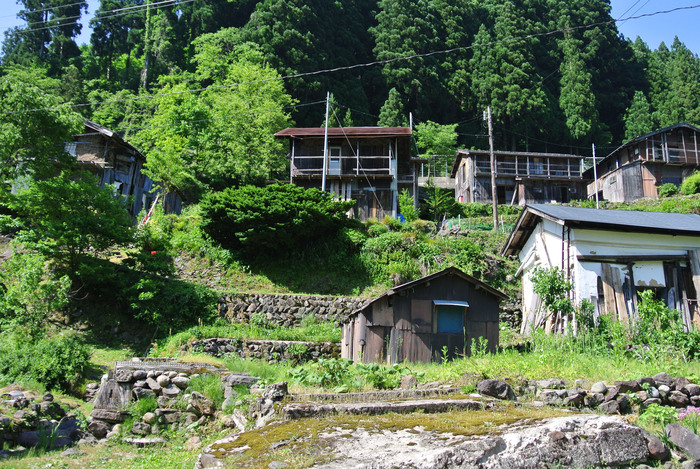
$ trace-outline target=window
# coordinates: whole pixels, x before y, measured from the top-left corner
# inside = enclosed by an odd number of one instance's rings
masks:
[[[464,333],[464,320],[468,303],[460,301],[444,301],[434,300],[436,314],[437,330],[438,333]]]
[[[341,174],[341,146],[330,146],[329,149],[329,162],[328,173],[332,175],[337,175]]]

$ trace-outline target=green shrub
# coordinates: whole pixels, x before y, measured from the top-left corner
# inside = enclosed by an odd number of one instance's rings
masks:
[[[203,231],[224,247],[251,256],[284,254],[304,248],[308,244],[323,238],[333,237],[344,227],[348,225],[346,212],[354,205],[354,201],[334,201],[331,194],[315,189],[306,189],[293,185],[273,184],[265,187],[245,186],[238,188],[228,188],[220,192],[206,194],[200,203]]]
[[[29,341],[26,337],[16,333],[5,333],[0,336],[0,354],[3,358],[0,362],[0,376],[9,381],[25,379],[37,381],[48,389],[71,390],[81,380],[89,365],[90,349],[82,337],[74,333],[67,333],[55,336],[42,338],[34,342]]]
[[[383,224],[372,224],[368,227],[367,231],[369,236],[372,237],[376,237],[382,234],[389,232],[389,227]]]
[[[660,427],[661,431],[667,425],[678,421],[676,409],[664,406],[652,402],[639,417],[638,423],[643,427],[650,429],[654,426]]]
[[[399,211],[404,217],[404,218],[408,224],[418,219],[418,211],[415,207],[414,202],[414,198],[405,187],[398,195]]]
[[[692,175],[688,177],[682,182],[680,191],[685,195],[690,195],[700,193],[700,171],[695,171]]]
[[[136,282],[126,287],[124,294],[131,313],[137,318],[150,324],[159,326],[164,331],[170,328],[181,329],[201,321],[209,321],[216,317],[216,307],[218,303],[218,295],[206,286],[171,279],[167,279],[154,275],[142,275],[137,279],[131,278]]]
[[[659,197],[670,197],[674,195],[678,194],[679,190],[678,186],[672,183],[667,183],[660,185],[657,189]]]
[[[492,215],[492,205],[490,204],[474,202],[469,203],[459,203],[458,207],[460,212],[462,216],[469,218],[474,218],[490,216]]]

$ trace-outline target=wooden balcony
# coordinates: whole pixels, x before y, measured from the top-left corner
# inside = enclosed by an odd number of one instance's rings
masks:
[[[497,161],[496,168],[496,177],[505,177],[509,176],[516,177],[551,179],[561,179],[566,180],[583,178],[580,163],[575,160],[551,161],[552,160],[536,161],[526,161]],[[476,173],[479,175],[491,173],[491,168],[490,161],[476,160]]]

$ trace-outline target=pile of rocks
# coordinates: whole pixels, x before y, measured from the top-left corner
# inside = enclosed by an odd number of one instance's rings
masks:
[[[217,410],[213,402],[197,392],[187,390],[192,379],[203,373],[213,372],[222,375],[220,378],[224,384],[226,397],[232,399],[235,395],[234,386],[241,384],[250,386],[260,379],[246,374],[232,374],[224,370],[210,370],[199,364],[184,365],[173,361],[135,361],[118,363],[118,367],[104,377],[94,399],[94,407],[87,430],[96,438],[108,438],[118,435],[122,430],[121,425],[129,415],[127,409],[131,401],[152,398],[157,400],[157,409],[153,412],[148,412],[129,430],[135,435],[142,437],[156,433],[166,427],[175,428],[181,426],[194,428],[213,416]],[[143,440],[137,440],[136,444],[142,444]]]
[[[567,380],[551,379],[536,381],[529,381],[513,388],[516,395],[534,395],[535,399],[546,404],[594,408],[607,414],[625,413],[634,410],[642,412],[651,404],[655,404],[679,408],[700,405],[700,386],[693,384],[685,377],[673,377],[663,372],[650,377],[644,377],[637,380],[623,381],[616,381],[611,385],[601,382],[594,383],[589,389],[583,389],[583,381],[577,381],[574,387],[569,388]]]
[[[223,296],[220,300],[219,305],[220,314],[227,317],[233,322],[250,323],[254,315],[262,314],[265,321],[285,327],[295,327],[300,325],[303,318],[307,316],[312,316],[321,321],[332,321],[339,324],[343,318],[361,307],[367,300],[366,298],[325,296],[257,294],[251,293],[236,293]]]
[[[67,414],[63,407],[57,403],[51,393],[47,393],[40,397],[33,398],[31,394],[15,389],[0,395],[0,459],[14,453],[21,452],[28,448],[41,446],[47,449],[53,449],[71,446],[84,436],[76,416]],[[2,450],[7,445],[10,449]]]
[[[321,358],[340,358],[340,344],[329,342],[309,342],[262,340],[223,338],[210,338],[189,343],[181,347],[182,351],[202,352],[217,357],[221,357],[232,354],[242,358],[254,358],[264,360],[271,364],[282,362],[300,363]]]

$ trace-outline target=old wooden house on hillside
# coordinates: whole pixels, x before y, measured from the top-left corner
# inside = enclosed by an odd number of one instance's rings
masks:
[[[76,158],[77,162],[84,168],[95,174],[99,179],[100,186],[113,185],[116,189],[117,194],[131,198],[129,211],[132,216],[137,216],[142,209],[148,210],[156,197],[153,181],[141,171],[147,158],[115,132],[89,120],[85,120],[85,128],[83,133],[74,136],[73,141],[65,144],[66,151]],[[174,213],[179,213],[181,209],[181,200],[176,194],[170,193],[163,202],[167,212]]]
[[[499,301],[507,298],[505,294],[454,267],[450,267],[441,271],[393,288],[356,311],[345,319],[342,329],[341,357],[366,362],[383,362],[397,363],[402,361],[421,362],[440,361],[445,351],[450,358],[469,354],[472,339],[478,342],[480,338],[485,339],[488,351],[496,351],[499,338]]]
[[[496,197],[499,204],[516,204],[560,202],[565,203],[571,200],[585,198],[587,182],[583,175],[583,156],[569,154],[504,151],[495,151],[496,171]],[[492,203],[490,151],[484,150],[463,150],[458,149],[450,177],[455,178],[455,199],[460,202],[471,202]]]
[[[417,176],[415,166],[424,160],[410,157],[410,149],[412,132],[409,127],[350,127],[346,128],[328,128],[328,149],[324,152],[325,128],[288,128],[276,133],[275,137],[289,139],[290,179],[292,183],[307,188],[324,188],[343,200],[356,200],[352,215],[363,220],[371,218],[380,219],[387,215],[394,217],[398,214],[398,193],[405,188],[413,194],[417,193]]]
[[[599,162],[595,170],[597,182],[594,177],[594,169],[590,168],[583,175],[592,182],[587,186],[588,197],[594,197],[597,189],[600,198],[613,202],[627,202],[646,197],[654,197],[658,196],[657,187],[665,183],[680,185],[685,178],[700,168],[700,129],[687,123],[679,123],[632,139],[622,145]]]
[[[572,299],[576,305],[587,299],[591,302],[597,315],[612,313],[615,319],[627,321],[636,314],[638,294],[641,290],[650,289],[671,308],[680,311],[687,328],[700,325],[697,294],[700,290],[700,215],[616,210],[603,210],[539,204],[526,206],[511,234],[502,254],[517,257],[522,261],[519,271],[522,275],[522,332],[526,333],[537,327],[544,327],[549,330],[564,330],[570,318],[558,318],[550,316],[542,309],[541,300],[533,289],[531,274],[536,267],[561,269],[566,278],[573,281]]]

